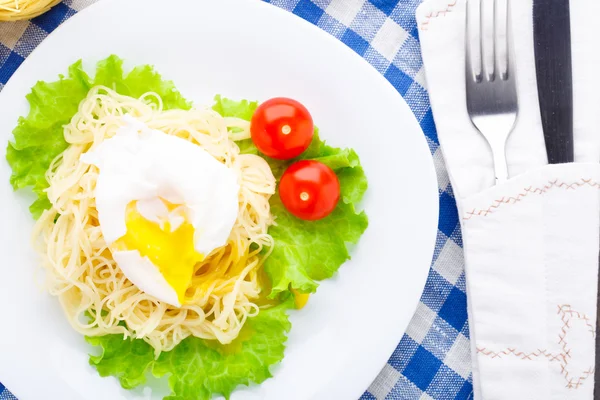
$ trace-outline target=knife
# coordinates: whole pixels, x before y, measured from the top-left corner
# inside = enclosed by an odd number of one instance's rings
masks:
[[[533,20],[536,73],[540,109],[548,161],[551,164],[574,162],[573,127],[573,103],[571,47],[570,10],[569,0],[533,0]],[[594,400],[600,400],[600,336],[596,335],[595,351]],[[597,303],[597,309],[596,332],[600,332],[600,282],[599,280]]]
[[[533,0],[533,21],[534,43],[536,74],[541,117],[548,160],[550,164],[574,162],[573,135],[573,105],[572,82],[570,10],[569,0]]]

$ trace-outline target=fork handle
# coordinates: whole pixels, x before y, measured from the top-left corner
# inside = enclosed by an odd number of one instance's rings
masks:
[[[505,182],[509,177],[505,151],[506,148],[505,141],[504,142],[491,145],[494,164],[495,180],[496,185]]]

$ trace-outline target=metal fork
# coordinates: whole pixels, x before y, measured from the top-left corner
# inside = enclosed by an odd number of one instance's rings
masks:
[[[515,124],[518,112],[513,44],[510,26],[509,0],[467,0],[466,35],[466,88],[467,108],[471,121],[488,142],[493,154],[496,184],[508,179],[508,174],[505,150],[507,140]]]

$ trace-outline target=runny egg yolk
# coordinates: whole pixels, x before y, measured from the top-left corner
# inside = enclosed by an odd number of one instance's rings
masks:
[[[195,251],[194,240],[194,228],[187,220],[173,226],[170,220],[165,220],[158,223],[144,218],[138,210],[135,201],[128,204],[125,221],[127,229],[127,233],[115,243],[117,247],[129,250],[137,250],[142,257],[147,257],[159,270],[167,282],[175,291],[181,304],[184,303],[185,293],[191,282],[195,265],[203,260],[205,256]],[[171,212],[178,206],[165,202]]]

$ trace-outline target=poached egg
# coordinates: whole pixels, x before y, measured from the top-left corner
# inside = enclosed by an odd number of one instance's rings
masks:
[[[111,137],[80,156],[81,162],[96,166],[99,170],[95,191],[96,206],[101,230],[116,262],[127,278],[141,290],[171,305],[179,307],[183,304],[185,293],[191,282],[195,265],[203,260],[214,250],[226,244],[238,215],[238,195],[240,188],[236,172],[220,162],[198,145],[181,138],[153,129],[130,116],[123,116],[124,125]]]

